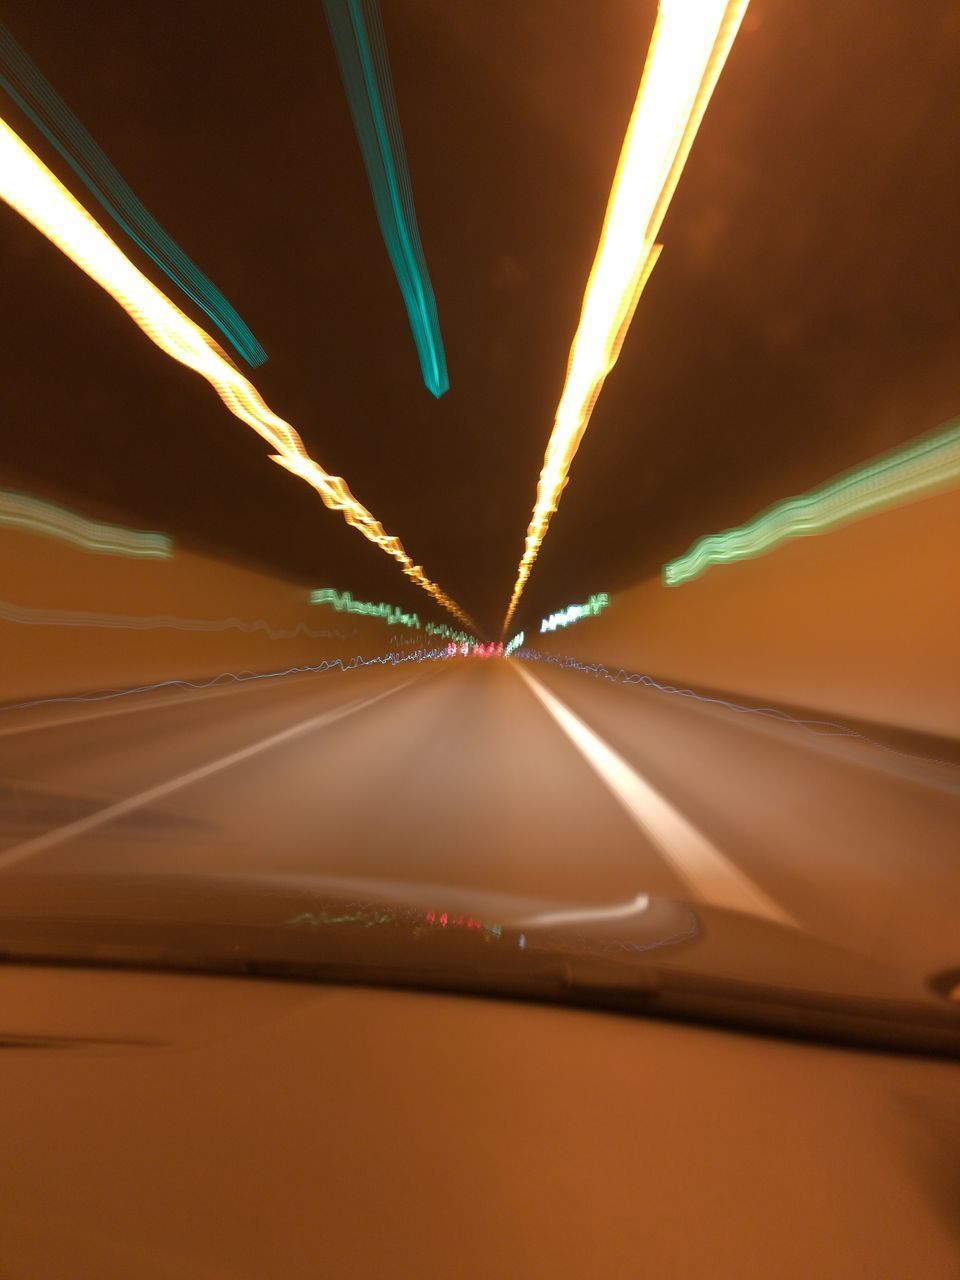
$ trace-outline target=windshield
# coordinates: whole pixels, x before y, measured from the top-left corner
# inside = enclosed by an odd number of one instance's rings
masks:
[[[0,953],[9,962],[102,963],[417,986],[554,1000],[894,1047],[957,1051],[960,1016],[960,612],[955,585],[960,534],[960,267],[955,245],[960,119],[952,108],[960,29],[948,2],[863,17],[852,4],[790,14],[760,0],[601,6],[517,5],[329,4],[260,15],[177,3],[143,12],[106,0],[69,25],[48,0],[13,0],[0,27],[0,242],[5,284],[0,522]]]

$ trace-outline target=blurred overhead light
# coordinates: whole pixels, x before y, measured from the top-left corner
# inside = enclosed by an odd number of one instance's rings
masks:
[[[352,496],[343,478],[329,474],[309,456],[295,428],[270,410],[253,385],[233,364],[217,344],[139,271],[89,214],[6,123],[0,119],[0,195],[119,303],[148,337],[176,361],[194,370],[209,382],[232,413],[266,440],[275,451],[271,459],[314,487],[327,507],[341,512],[346,522],[400,563],[406,575],[467,626],[476,629],[467,614],[416,566],[397,538],[387,534],[377,519]]]
[[[156,263],[165,274],[205,312],[242,357],[255,368],[266,361],[266,354],[255,336],[223,294],[185,254],[141,202],[88,131],[7,30],[0,23],[0,85],[57,150],[104,209]]]
[[[402,293],[426,386],[436,398],[450,389],[436,303],[422,247],[415,214],[412,189],[391,78],[385,38],[377,0],[324,0],[324,6],[363,158],[382,235]]]
[[[655,241],[703,115],[749,0],[661,0],[644,72],[617,167],[597,251],[584,296],[579,324],[571,348],[563,390],[539,479],[537,495],[514,588],[504,622],[504,635],[511,621],[567,479],[570,468],[605,378],[617,359],[637,302],[661,250]]]

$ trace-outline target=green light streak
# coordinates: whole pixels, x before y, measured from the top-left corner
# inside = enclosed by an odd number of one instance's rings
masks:
[[[330,605],[338,612],[344,612],[356,615],[381,619],[389,626],[402,626],[425,631],[429,635],[460,641],[472,641],[468,633],[454,630],[444,624],[437,624],[430,622],[423,625],[417,613],[404,613],[400,608],[384,603],[374,603],[355,600],[349,591],[341,593],[332,588],[312,590],[310,602],[315,605]]]
[[[898,504],[913,501],[960,482],[960,423],[956,422],[848,472],[818,488],[776,504],[745,524],[698,540],[687,553],[662,567],[665,585],[679,585],[697,578],[713,564],[727,564],[761,555],[793,538],[817,535]]]
[[[416,613],[406,614],[396,607],[383,603],[377,604],[355,600],[349,592],[340,593],[330,587],[311,591],[311,605],[330,605],[338,612],[344,612],[356,615],[380,618],[390,626],[400,625],[420,629],[420,619]]]
[[[13,491],[0,491],[0,526],[59,539],[83,550],[98,554],[147,559],[170,559],[173,553],[173,544],[170,538],[160,533],[129,530],[118,526],[95,522],[55,504]]]
[[[504,649],[504,657],[510,656],[524,641],[524,633],[521,629],[509,642]]]
[[[428,634],[460,642],[473,642],[474,638],[472,635],[461,630],[455,630],[444,624],[436,624],[427,622],[425,629]]]
[[[559,627],[565,627],[586,618],[596,616],[609,606],[610,600],[608,593],[599,593],[591,596],[585,604],[569,606],[565,609],[555,613],[541,621],[540,629],[541,633],[555,630]]]

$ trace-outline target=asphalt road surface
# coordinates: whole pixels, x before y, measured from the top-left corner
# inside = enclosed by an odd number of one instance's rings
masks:
[[[579,907],[612,908],[644,892],[686,897],[764,916],[922,972],[960,964],[960,769],[675,696],[516,661],[458,660],[284,678],[198,692],[174,691],[131,696],[100,704],[63,704],[0,713],[0,874],[121,870],[290,873],[409,882],[549,898]]]

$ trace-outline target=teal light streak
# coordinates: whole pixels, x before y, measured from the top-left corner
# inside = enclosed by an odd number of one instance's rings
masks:
[[[114,525],[96,522],[56,504],[14,491],[0,491],[0,528],[8,528],[58,539],[83,550],[99,554],[146,559],[170,559],[173,553],[173,540],[161,533],[130,530]]]
[[[355,600],[349,591],[341,593],[332,588],[312,590],[310,600],[313,605],[329,605],[339,612],[381,619],[389,626],[402,626],[425,631],[429,635],[460,641],[469,641],[473,638],[463,631],[456,631],[445,625],[429,622],[423,625],[417,613],[404,613],[400,608],[384,603],[374,603]]]
[[[597,616],[609,605],[610,599],[608,593],[599,593],[591,596],[585,604],[572,605],[541,620],[540,633],[556,630],[559,627],[565,627],[585,618]]]
[[[375,0],[324,0],[324,6],[372,193],[379,225],[405,304],[425,384],[436,398],[450,389],[436,303],[417,226],[412,189],[399,122],[379,8]]]
[[[759,556],[793,538],[821,534],[846,523],[921,497],[960,482],[960,423],[955,422],[908,445],[868,462],[805,494],[779,502],[745,524],[698,540],[687,553],[663,566],[663,580],[668,585],[679,585],[697,578],[712,565],[726,564]]]
[[[255,368],[268,359],[259,341],[222,293],[177,245],[130,188],[108,157],[7,29],[0,22],[0,85],[50,142],[108,214],[188,297],[205,312],[242,358]]]

